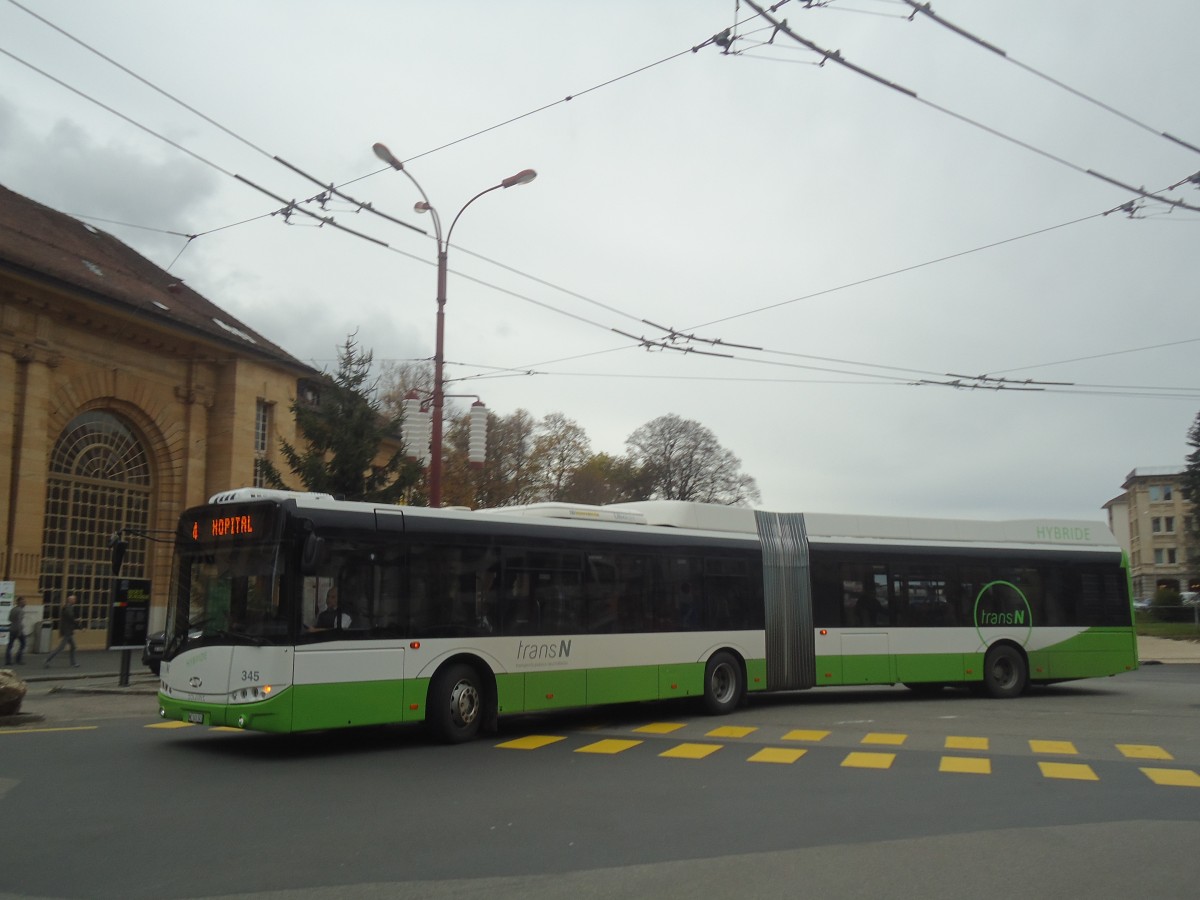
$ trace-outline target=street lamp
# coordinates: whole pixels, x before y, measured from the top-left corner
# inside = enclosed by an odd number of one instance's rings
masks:
[[[397,171],[403,172],[416,187],[422,198],[413,208],[418,212],[429,212],[432,218],[438,248],[437,265],[437,306],[434,383],[432,395],[429,488],[429,506],[435,508],[441,507],[442,449],[444,389],[443,378],[444,356],[444,309],[446,301],[447,253],[452,232],[462,214],[475,200],[495,190],[529,183],[538,176],[534,169],[525,169],[478,193],[465,203],[452,220],[449,230],[443,235],[440,218],[420,184],[383,143],[375,143],[372,148],[376,156]]]

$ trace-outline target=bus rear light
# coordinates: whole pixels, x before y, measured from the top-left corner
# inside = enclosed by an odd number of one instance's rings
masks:
[[[410,649],[416,650],[420,649],[421,645],[420,641],[412,641],[409,645]]]

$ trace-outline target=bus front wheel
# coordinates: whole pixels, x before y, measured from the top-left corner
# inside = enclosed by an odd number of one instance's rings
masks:
[[[474,739],[478,735],[485,716],[485,696],[479,673],[466,663],[456,663],[441,670],[436,674],[430,686],[427,707],[429,723],[435,736],[445,743],[460,743]]]
[[[704,688],[704,703],[708,714],[721,715],[730,713],[739,705],[744,692],[744,680],[740,663],[729,652],[721,651],[712,656],[706,665]]]
[[[1019,696],[1025,689],[1028,679],[1028,669],[1024,658],[1020,652],[1010,645],[1002,644],[990,648],[985,658],[984,669],[984,688],[987,694],[994,698],[1004,699]]]

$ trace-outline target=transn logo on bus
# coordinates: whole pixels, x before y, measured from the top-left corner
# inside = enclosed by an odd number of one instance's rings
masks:
[[[572,640],[564,639],[560,641],[529,643],[519,641],[517,651],[517,660],[525,660],[562,659],[568,658],[571,652]]]
[[[1018,610],[1002,612],[983,610],[978,613],[978,624],[982,626],[1027,625],[1025,610]]]

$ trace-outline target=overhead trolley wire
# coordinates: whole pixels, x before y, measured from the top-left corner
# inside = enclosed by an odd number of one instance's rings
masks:
[[[962,114],[921,97],[915,91],[891,81],[847,60],[836,50],[828,50],[801,36],[791,29],[785,21],[779,20],[753,0],[744,0],[746,4],[794,40],[830,60],[858,74],[942,113],[1077,172],[1108,183],[1137,195],[1179,208],[1200,212],[1200,207],[1188,203],[1149,192],[1142,188],[1131,185],[1092,169],[1084,167]],[[770,7],[772,11],[784,4],[780,3]]]
[[[1155,128],[1041,71],[1012,57],[1004,50],[941,17],[933,11],[930,3],[918,3],[913,0],[900,0],[912,8],[913,13],[909,16],[910,20],[919,13],[956,34],[1000,56],[1008,62],[1051,84],[1128,122],[1144,130],[1200,154],[1200,148],[1172,134]]]

